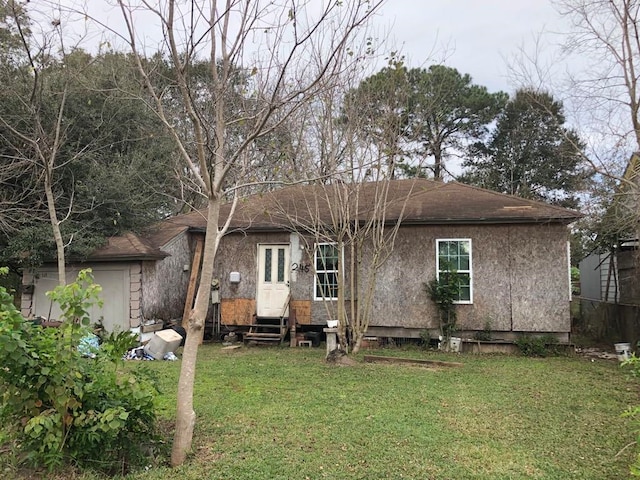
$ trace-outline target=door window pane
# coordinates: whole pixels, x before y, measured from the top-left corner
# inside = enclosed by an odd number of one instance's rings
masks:
[[[266,250],[265,248],[264,277],[264,281],[267,282],[271,282],[272,280],[272,250],[271,248],[267,248]]]
[[[284,282],[285,272],[285,249],[283,248],[279,248],[278,251],[277,277],[277,281],[280,282]]]

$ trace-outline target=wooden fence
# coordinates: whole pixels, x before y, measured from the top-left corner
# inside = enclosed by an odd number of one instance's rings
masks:
[[[603,302],[576,297],[574,301],[572,329],[573,333],[581,334],[598,343],[609,344],[625,342],[631,343],[633,350],[640,340],[640,306],[616,303]]]

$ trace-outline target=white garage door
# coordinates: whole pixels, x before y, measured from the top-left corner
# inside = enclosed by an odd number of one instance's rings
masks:
[[[96,305],[90,309],[91,324],[101,321],[106,330],[112,331],[117,327],[121,330],[129,329],[130,279],[128,266],[120,267],[92,266],[93,274],[96,283],[102,287],[101,298],[103,302],[102,308]],[[33,304],[33,310],[36,316],[41,316],[53,319],[59,319],[61,312],[57,305],[53,304],[45,294],[57,285],[57,271],[53,269],[40,269],[39,278],[36,277]],[[78,269],[69,269],[67,273],[67,281],[71,282],[77,277]]]

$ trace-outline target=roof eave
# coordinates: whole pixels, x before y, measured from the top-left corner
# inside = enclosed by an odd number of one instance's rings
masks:
[[[581,218],[581,216],[571,218],[565,217],[544,217],[540,218],[504,217],[468,218],[444,219],[421,219],[403,220],[401,225],[448,225],[455,224],[457,225],[464,224],[539,224],[556,223],[569,224],[574,222]],[[390,221],[390,223],[395,223],[395,221]]]
[[[523,218],[518,217],[508,218],[501,217],[497,218],[468,218],[446,219],[406,219],[401,221],[401,226],[438,225],[488,225],[511,224],[547,224],[551,223],[570,224],[582,217],[578,216],[573,218],[563,217]],[[276,233],[306,230],[302,225],[297,227],[281,225],[276,226],[256,225],[249,225],[245,226],[238,226],[229,229],[228,233],[240,233],[244,232],[267,233]],[[385,222],[386,225],[393,225],[398,221],[395,219],[390,219]],[[192,232],[197,233],[204,233],[206,229],[193,229]]]
[[[69,259],[72,261],[80,263],[87,262],[95,262],[118,261],[136,261],[157,260],[161,260],[171,255],[165,252],[158,252],[160,253],[148,254],[111,254],[95,256],[91,256],[81,259]]]

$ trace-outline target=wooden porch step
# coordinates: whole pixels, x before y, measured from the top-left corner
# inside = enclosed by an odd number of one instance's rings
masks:
[[[277,333],[257,332],[250,332],[244,335],[245,338],[254,337],[275,338],[276,338],[280,339],[281,335],[281,334]]]
[[[253,323],[249,325],[249,331],[242,336],[245,343],[249,342],[261,344],[267,344],[272,345],[281,344],[284,340],[289,330],[288,321],[283,312],[283,316],[278,318],[268,317],[254,317]],[[288,299],[287,306],[289,301]]]
[[[284,326],[278,323],[279,324],[250,324],[249,327],[254,328],[276,329],[285,328]]]
[[[242,338],[244,342],[253,342],[259,344],[272,345],[276,345],[281,343],[281,335],[273,336],[269,336],[257,335],[253,334],[251,335],[246,335]]]

